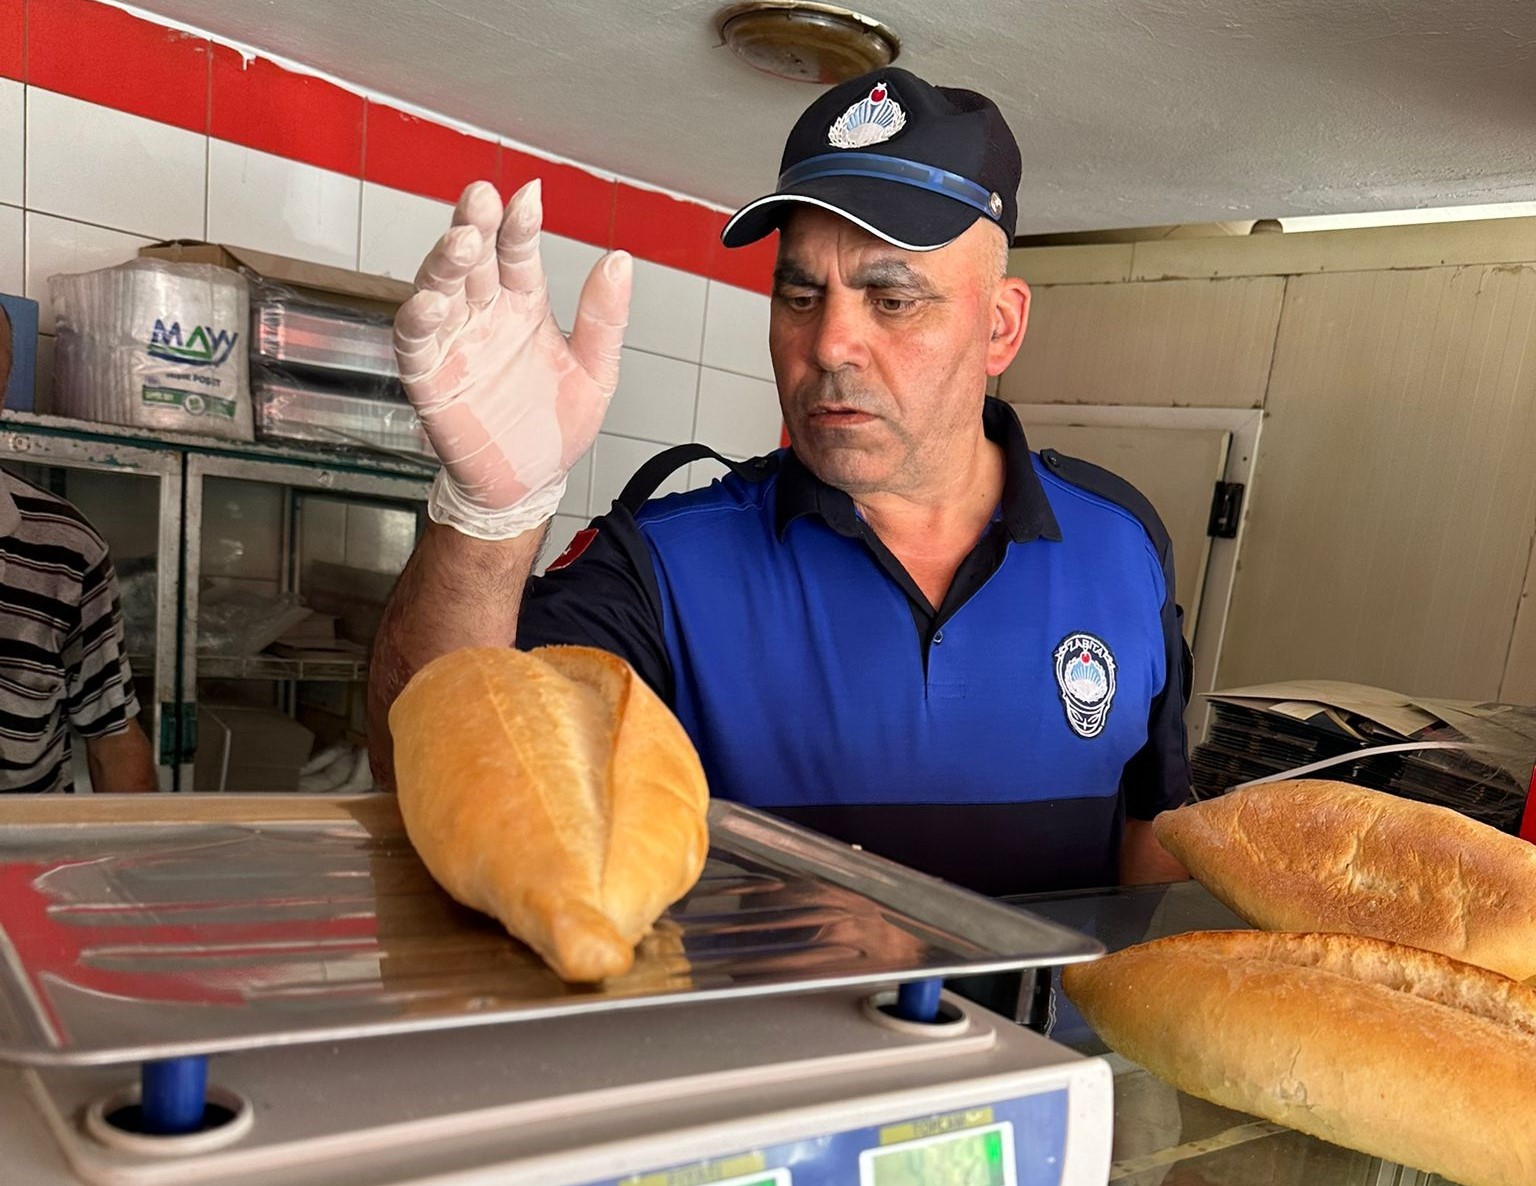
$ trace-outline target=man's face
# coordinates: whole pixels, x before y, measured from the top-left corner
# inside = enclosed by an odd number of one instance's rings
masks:
[[[951,446],[978,433],[987,376],[991,367],[1004,244],[996,229],[979,222],[947,247],[923,253],[900,250],[833,213],[809,206],[792,214],[781,235],[771,312],[770,347],[785,422],[797,455],[823,480],[854,495],[918,490],[949,462]]]

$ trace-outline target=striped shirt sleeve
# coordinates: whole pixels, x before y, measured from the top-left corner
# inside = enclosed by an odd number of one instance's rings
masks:
[[[85,738],[101,737],[122,731],[139,711],[126,650],[123,618],[115,574],[105,551],[86,571],[82,581],[78,623],[66,638],[62,654],[65,669],[66,711],[71,724]]]

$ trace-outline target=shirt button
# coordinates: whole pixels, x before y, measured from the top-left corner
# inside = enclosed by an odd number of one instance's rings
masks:
[[[933,645],[941,645],[944,640],[944,637],[942,629],[935,632],[932,639]]]

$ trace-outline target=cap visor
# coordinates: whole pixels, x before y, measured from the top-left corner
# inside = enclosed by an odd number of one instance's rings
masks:
[[[947,197],[886,180],[852,177],[819,178],[757,199],[741,208],[728,222],[720,237],[727,249],[749,245],[781,227],[790,212],[807,204],[831,211],[893,245],[906,250],[929,251],[947,245],[982,215],[971,207]]]

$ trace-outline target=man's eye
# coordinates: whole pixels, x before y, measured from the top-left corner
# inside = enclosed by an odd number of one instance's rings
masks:
[[[816,296],[807,294],[779,293],[778,300],[790,310],[800,312],[809,311],[816,304]]]
[[[915,299],[905,298],[882,297],[875,299],[876,307],[882,312],[894,314],[907,312],[914,308],[918,303]]]

